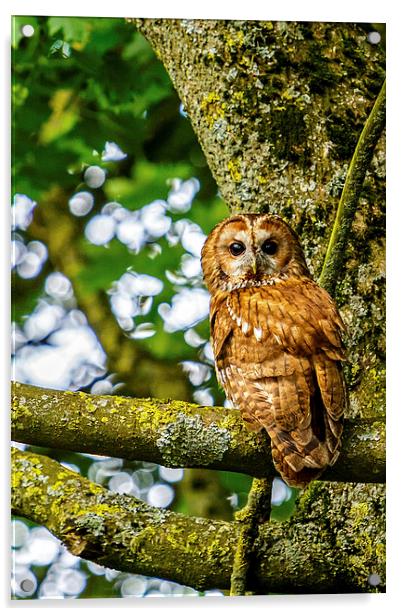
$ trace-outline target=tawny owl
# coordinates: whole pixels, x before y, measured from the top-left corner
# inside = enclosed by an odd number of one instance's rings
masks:
[[[327,292],[316,284],[309,273],[299,239],[294,231],[279,216],[249,214],[233,216],[218,224],[209,235],[202,250],[202,264],[205,282],[211,295],[210,318],[212,340],[218,379],[228,398],[241,413],[249,428],[258,431],[264,428],[270,437],[274,465],[288,485],[301,487],[319,476],[328,465],[333,465],[339,455],[340,441],[347,398],[341,363],[346,358],[341,336],[344,326],[335,304]]]

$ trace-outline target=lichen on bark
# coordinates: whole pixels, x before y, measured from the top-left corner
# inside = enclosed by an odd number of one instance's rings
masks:
[[[266,579],[271,592],[285,592],[290,580],[300,593],[316,592],[356,592],[356,584],[361,588],[361,592],[383,592],[385,588],[385,509],[384,502],[385,490],[384,486],[355,484],[341,484],[314,482],[303,492],[294,515],[290,521],[279,523],[271,522],[272,535],[268,536],[262,531],[257,541],[256,551],[266,556],[260,561],[259,574]],[[369,578],[372,573],[377,573],[381,581],[376,588],[370,587]],[[277,567],[281,567],[282,579],[278,582],[271,574]],[[292,555],[300,552],[305,554],[305,559],[297,559]]]
[[[207,465],[217,460],[221,460],[228,448],[231,437],[227,429],[222,428],[212,421],[206,428],[200,416],[190,417],[183,413],[178,413],[174,420],[163,428],[156,443],[163,456],[164,461],[170,465],[185,466],[191,465],[192,461],[197,459],[201,465]]]

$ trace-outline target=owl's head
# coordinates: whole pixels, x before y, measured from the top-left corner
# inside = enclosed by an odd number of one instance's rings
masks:
[[[266,282],[281,275],[296,276],[310,276],[298,236],[279,216],[266,214],[244,214],[233,216],[224,220],[215,227],[209,235],[202,250],[202,266],[206,285],[209,291],[226,290],[242,286],[251,286],[255,283]]]

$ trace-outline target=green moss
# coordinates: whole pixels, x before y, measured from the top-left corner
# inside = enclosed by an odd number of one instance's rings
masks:
[[[153,399],[141,399],[136,401],[137,405],[133,411],[134,419],[142,425],[149,426],[153,432],[157,432],[167,424],[174,423],[177,413],[186,414],[190,414],[187,403],[178,400],[172,401],[159,401],[157,405]],[[127,399],[123,398],[126,408],[127,410]]]
[[[322,500],[321,487],[321,483],[317,481],[313,481],[302,491],[300,491],[297,506],[297,516],[302,515],[309,514],[311,508],[314,507],[317,502],[319,502],[321,506],[326,507],[327,503]]]
[[[350,511],[350,515],[353,522],[353,526],[358,526],[367,518],[369,511],[368,503],[360,502],[359,503],[355,503],[351,505]]]
[[[373,417],[385,415],[386,407],[386,371],[382,361],[375,364],[368,369],[363,370],[361,364],[356,364],[354,369],[358,372],[360,379],[356,393],[354,390],[351,394],[352,403],[356,395],[358,395],[358,400],[359,410],[362,417]]]
[[[342,69],[336,67],[336,64],[326,56],[328,49],[327,41],[312,41],[309,45],[306,59],[301,64],[301,73],[307,77],[311,92],[321,94],[327,89],[339,82],[342,76]]]
[[[149,542],[153,541],[156,535],[155,529],[153,528],[143,529],[143,530],[132,538],[129,544],[130,551],[135,560],[139,560],[145,564],[149,564],[153,561],[149,553]]]
[[[385,445],[386,434],[385,433],[385,421],[377,421],[370,424],[368,428],[363,433],[356,435],[356,440],[367,442],[375,446],[371,447],[372,458],[373,456],[372,463],[373,465],[376,461],[375,457],[376,451],[375,444],[380,442]],[[382,450],[378,452],[380,455],[384,453]],[[354,446],[359,447],[358,441]]]
[[[333,144],[334,150],[333,150],[339,160],[351,159],[358,140],[363,124],[356,124],[349,114],[343,117],[339,115],[339,113],[336,114],[331,111],[326,118],[326,124],[325,124],[328,136]]]
[[[246,452],[254,447],[257,438],[267,439],[269,437],[265,437],[263,432],[258,433],[245,429],[244,424],[239,415],[232,413],[226,413],[219,422],[219,426],[230,434],[230,439],[231,449],[235,449]]]
[[[385,442],[386,438],[386,431],[385,422],[377,421],[372,424],[372,428],[373,432],[376,436],[375,435],[375,440],[380,440],[384,442]]]

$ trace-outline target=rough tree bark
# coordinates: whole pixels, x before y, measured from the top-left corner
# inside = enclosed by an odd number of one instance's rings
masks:
[[[135,19],[170,74],[230,212],[270,211],[282,215],[300,234],[311,270],[317,279],[322,266],[346,172],[361,131],[384,80],[384,54],[381,47],[368,44],[365,30],[356,24],[290,23]],[[51,461],[17,451],[14,500],[15,511],[47,526],[78,554],[115,567],[175,579],[195,587],[228,586],[238,531],[236,523],[210,521],[152,510],[126,497],[112,495],[63,468],[63,480],[56,480],[60,469]],[[255,592],[370,592],[369,575],[376,572],[382,580],[377,589],[384,590],[384,485],[350,482],[371,480],[355,473],[358,465],[352,462],[337,476],[345,482],[314,481],[301,496],[295,516],[284,524],[262,524],[255,544]],[[378,145],[363,187],[336,293],[341,312],[350,332],[347,341],[350,361],[347,371],[351,402],[342,457],[332,472],[337,473],[356,445],[364,450],[383,441],[385,337],[384,330],[384,139]],[[222,423],[240,436],[245,460],[251,455],[248,470],[258,477],[260,437],[252,445],[239,426],[237,413],[227,412],[218,420],[218,409],[204,411],[213,444],[222,433]],[[37,431],[40,420],[33,404],[22,403],[19,396],[15,433],[24,439],[29,427]],[[185,411],[186,421],[179,417],[183,408],[161,407],[172,419],[173,441],[175,420],[197,423],[198,409]],[[63,408],[58,416],[66,418],[65,438],[76,444],[77,421],[70,430]],[[172,464],[185,461],[174,447]],[[94,423],[101,412],[94,402]],[[201,558],[191,566],[194,561],[194,549]],[[202,460],[202,467],[216,462]]]

